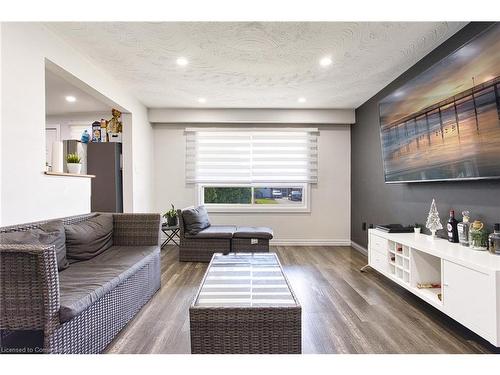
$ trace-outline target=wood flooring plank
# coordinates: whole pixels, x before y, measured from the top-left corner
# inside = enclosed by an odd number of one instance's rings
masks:
[[[350,247],[312,246],[276,246],[270,250],[277,253],[290,283],[302,306],[303,353],[498,353],[497,349],[464,327],[434,308],[373,270],[362,274],[359,269],[367,263],[367,257]],[[176,247],[168,247],[162,250],[161,277],[162,287],[106,349],[106,353],[190,353],[189,328],[189,309],[207,267],[207,263],[178,262],[178,251]]]

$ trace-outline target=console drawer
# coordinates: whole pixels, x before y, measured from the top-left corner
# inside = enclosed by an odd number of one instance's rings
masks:
[[[378,252],[385,256],[387,254],[388,244],[388,240],[373,234],[370,234],[370,239],[369,243],[370,249],[371,250]]]

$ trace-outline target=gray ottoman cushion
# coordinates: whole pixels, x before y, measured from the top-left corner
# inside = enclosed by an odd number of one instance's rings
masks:
[[[185,235],[186,238],[199,239],[204,239],[202,238],[209,239],[211,238],[216,239],[231,239],[236,230],[236,226],[218,225],[211,225],[211,226],[201,231],[194,235],[187,233]]]
[[[240,227],[240,226],[236,228],[236,231],[233,236],[235,238],[247,238],[268,239],[273,239],[273,229],[266,227]]]

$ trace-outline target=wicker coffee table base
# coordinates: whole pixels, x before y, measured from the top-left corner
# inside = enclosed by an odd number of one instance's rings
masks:
[[[262,308],[258,307],[240,308],[212,308],[190,307],[191,354],[301,354],[301,306],[295,307],[270,307]]]

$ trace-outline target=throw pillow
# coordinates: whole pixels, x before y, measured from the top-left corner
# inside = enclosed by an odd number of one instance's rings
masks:
[[[65,240],[66,240],[63,222],[59,220],[55,220],[42,224],[37,228],[26,231],[2,233],[0,235],[0,243],[5,244],[22,244],[45,245],[54,245],[55,248],[58,270],[59,271],[66,269],[69,265],[66,255],[67,255]]]
[[[204,229],[208,228],[210,225],[208,214],[206,209],[203,205],[195,208],[190,208],[183,210],[182,215],[184,223],[185,231],[192,235],[195,235]]]
[[[91,259],[100,254],[112,246],[113,242],[113,216],[110,214],[101,214],[82,222],[74,224],[65,225],[66,239],[67,256],[70,261],[79,261]]]

